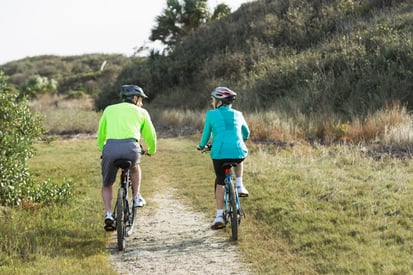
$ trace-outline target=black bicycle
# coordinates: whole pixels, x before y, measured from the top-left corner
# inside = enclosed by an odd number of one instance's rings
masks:
[[[231,239],[234,241],[238,241],[238,229],[241,222],[241,219],[245,217],[245,214],[242,209],[241,206],[237,189],[235,188],[234,183],[232,176],[232,169],[237,166],[237,162],[229,162],[225,163],[221,166],[225,169],[225,183],[224,206],[225,206],[224,217],[225,225],[229,223],[231,224],[231,231],[232,235]],[[204,153],[211,150],[212,145],[208,144],[200,151]]]
[[[114,209],[114,218],[116,223],[117,237],[117,242],[119,251],[123,251],[126,246],[126,236],[131,235],[135,224],[135,219],[137,215],[137,208],[133,206],[133,189],[130,177],[130,169],[133,165],[132,161],[124,159],[117,159],[114,163],[117,167],[121,169],[120,179],[120,183],[118,188],[117,197],[116,203]]]

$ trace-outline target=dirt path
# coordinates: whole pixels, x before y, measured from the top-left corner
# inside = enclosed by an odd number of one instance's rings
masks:
[[[225,232],[209,230],[210,220],[203,214],[192,211],[181,202],[172,188],[157,194],[153,199],[147,200],[148,204],[138,212],[137,225],[132,235],[128,238],[126,250],[122,252],[117,251],[116,242],[116,232],[112,235],[109,244],[109,248],[111,252],[111,259],[116,265],[116,269],[119,274],[236,274],[252,274],[247,265],[239,261],[240,255],[237,246],[230,242],[227,234]]]

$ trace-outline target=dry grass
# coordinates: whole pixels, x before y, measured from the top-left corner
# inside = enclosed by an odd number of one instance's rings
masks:
[[[343,142],[358,144],[363,143],[372,143],[400,145],[405,145],[413,143],[413,118],[406,108],[398,102],[394,102],[375,112],[362,117],[355,117],[348,121],[344,122],[336,115],[313,115],[309,117],[299,113],[289,115],[271,111],[260,113],[243,113],[251,131],[251,141],[298,141],[309,140],[328,143]],[[92,99],[87,97],[83,98],[66,100],[60,97],[49,95],[44,95],[32,102],[33,109],[44,115],[44,125],[49,134],[72,134],[85,133],[92,134],[96,133],[101,113],[94,111]],[[203,127],[206,110],[182,110],[176,109],[156,110],[147,106],[155,126],[159,132],[171,136],[183,136],[201,132]]]
[[[44,126],[48,134],[54,134],[59,135],[61,134],[96,133],[99,119],[101,114],[93,110],[93,100],[88,97],[84,97],[77,99],[69,99],[67,100],[60,96],[45,94],[32,101],[31,105],[34,111],[41,113],[44,117]]]

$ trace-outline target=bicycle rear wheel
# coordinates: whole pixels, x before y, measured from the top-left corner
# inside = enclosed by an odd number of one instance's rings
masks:
[[[229,208],[229,214],[231,226],[232,234],[232,240],[234,241],[238,240],[238,224],[239,226],[238,219],[238,215],[237,204],[235,194],[234,184],[231,182],[227,185],[229,185],[229,203],[230,201]]]
[[[125,191],[123,188],[119,188],[118,191],[117,201],[116,214],[116,221],[117,235],[117,239],[118,247],[119,251],[123,251],[125,249],[126,243],[125,237],[126,233],[125,218],[124,213],[125,215],[125,207],[126,207],[124,199]]]

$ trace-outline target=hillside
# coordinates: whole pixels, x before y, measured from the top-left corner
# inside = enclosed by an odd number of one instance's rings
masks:
[[[387,101],[399,100],[404,104],[413,105],[411,86],[412,73],[410,69],[413,65],[412,28],[413,24],[412,1],[344,1],[262,0],[245,4],[232,14],[220,20],[204,26],[189,36],[168,56],[153,54],[146,62],[129,67],[118,78],[116,85],[125,82],[134,82],[144,87],[151,96],[155,105],[163,107],[175,107],[177,100],[185,108],[194,109],[205,106],[209,91],[216,86],[225,84],[240,93],[237,106],[244,110],[278,110],[282,112],[309,115],[314,112],[328,114],[338,114],[346,117],[366,113],[383,107]],[[102,100],[99,106],[103,107],[109,102]]]
[[[307,117],[315,114],[329,117],[333,115],[346,119],[367,114],[395,101],[411,109],[413,105],[412,79],[413,55],[413,0],[369,0],[363,1],[349,0],[313,1],[295,0],[259,0],[244,4],[233,13],[219,20],[206,24],[187,37],[169,55],[154,52],[147,58],[128,58],[121,56],[76,56],[59,58],[51,56],[42,56],[20,60],[0,67],[10,78],[11,84],[22,84],[32,73],[56,79],[59,84],[59,93],[77,90],[94,95],[98,110],[118,100],[118,86],[127,83],[139,84],[149,94],[151,107],[164,109],[172,108],[195,109],[205,108],[210,90],[217,86],[225,85],[238,92],[237,108],[247,111],[276,110],[281,113]],[[103,71],[98,70],[105,59],[110,65]]]
[[[30,57],[4,64],[0,68],[9,78],[7,82],[21,91],[31,76],[38,75],[57,82],[57,94],[64,95],[79,92],[93,96],[95,96],[101,91],[103,86],[107,85],[115,80],[126,65],[130,59],[122,55],[91,54],[76,56],[56,56],[50,55]]]

